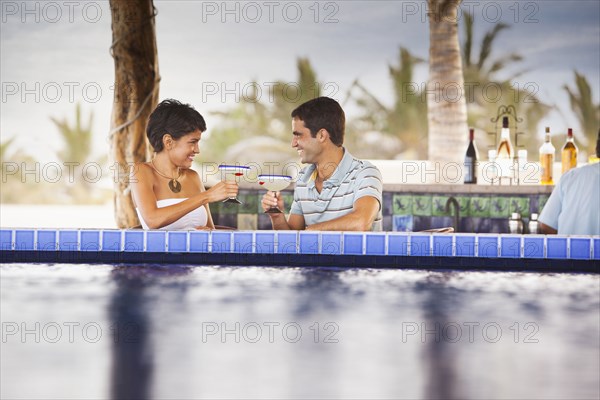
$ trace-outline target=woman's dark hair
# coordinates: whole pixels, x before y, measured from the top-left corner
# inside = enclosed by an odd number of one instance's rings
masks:
[[[176,140],[184,136],[197,130],[202,132],[206,130],[206,124],[204,119],[199,112],[194,109],[191,105],[182,103],[173,99],[166,99],[159,104],[151,114],[148,119],[146,131],[147,137],[155,152],[159,152],[163,150],[163,144],[162,139],[165,134],[169,134]]]
[[[292,118],[298,118],[304,122],[304,126],[310,130],[312,137],[316,137],[317,132],[321,129],[326,129],[329,133],[331,141],[338,147],[342,146],[344,138],[345,124],[345,113],[337,101],[327,97],[319,97],[304,103],[291,112]]]

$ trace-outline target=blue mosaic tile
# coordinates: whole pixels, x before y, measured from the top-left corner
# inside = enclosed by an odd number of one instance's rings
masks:
[[[475,257],[475,236],[456,236],[455,242],[456,252],[456,256],[463,257]]]
[[[318,243],[318,233],[310,233],[300,232],[299,237],[300,235],[299,244],[299,253],[304,254],[318,254],[319,250]]]
[[[57,242],[57,232],[53,230],[39,230],[37,236],[37,249],[40,251],[54,251],[58,249]]]
[[[402,235],[388,234],[388,255],[407,256],[408,254],[408,246],[409,240],[408,242],[409,235]]]
[[[255,234],[256,248],[256,253],[262,253],[273,254],[275,251],[275,233],[262,233],[258,232]]]
[[[102,234],[102,244],[101,251],[121,251],[121,241],[122,231],[117,231],[105,230]]]
[[[393,231],[408,232],[413,231],[414,223],[414,219],[413,215],[394,215],[392,221],[393,227]]]
[[[385,234],[366,234],[366,255],[386,255],[385,248],[385,242],[386,238]]]
[[[190,231],[190,247],[189,252],[201,252],[206,253],[209,251],[209,247],[210,233],[205,231]]]
[[[80,251],[100,251],[100,232],[91,230],[80,231]]]
[[[187,240],[188,232],[168,232],[168,252],[187,252]]]
[[[125,231],[124,243],[123,247],[124,251],[131,252],[144,252],[144,231]]]
[[[297,254],[297,242],[298,234],[294,232],[295,233],[283,232],[277,232],[277,253],[284,254]]]
[[[77,251],[78,247],[78,235],[77,231],[61,230],[59,233],[59,251]]]
[[[501,245],[500,246],[500,257],[516,258],[520,258],[521,250],[521,237],[515,237],[511,236],[507,237],[503,236],[500,240]]]
[[[231,240],[232,234],[229,232],[212,232],[212,253],[227,253],[231,252]]]
[[[234,253],[254,253],[254,248],[253,237],[252,233],[246,232],[236,232],[233,234],[234,238]]]
[[[166,252],[166,232],[162,231],[147,231],[146,234],[146,252]]]
[[[358,234],[344,233],[344,238],[343,253],[346,255],[363,255],[363,234]]]
[[[15,250],[34,250],[34,230],[15,230]]]
[[[478,257],[494,258],[498,257],[498,236],[480,236],[478,243]]]
[[[524,236],[523,254],[525,258],[534,258],[539,259],[544,258],[544,237],[532,237]]]
[[[449,257],[453,256],[453,249],[452,236],[441,236],[433,235],[433,256]]]
[[[410,256],[430,256],[431,252],[430,251],[430,235],[425,236],[421,235],[415,235],[411,237],[410,252]]]
[[[337,255],[341,254],[341,233],[321,233],[321,254],[328,255]]]
[[[0,230],[0,249],[3,250],[12,250],[12,230]]]
[[[600,260],[600,238],[595,238],[594,241],[594,245],[593,249],[594,253],[594,259],[599,260]]]
[[[582,259],[586,260],[590,259],[591,251],[591,240],[586,238],[570,238],[570,259]]]
[[[567,238],[553,238],[547,237],[547,258],[567,259]]]

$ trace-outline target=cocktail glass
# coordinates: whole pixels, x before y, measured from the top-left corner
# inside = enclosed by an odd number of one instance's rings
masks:
[[[222,164],[217,168],[221,171],[222,181],[232,181],[239,182],[240,178],[250,169],[250,167],[237,165],[226,165]],[[241,204],[243,203],[236,198],[238,197],[231,197],[224,200],[223,203],[230,203]]]
[[[266,188],[267,190],[275,192],[275,196],[277,199],[277,193],[283,190],[289,186],[292,180],[292,176],[282,175],[268,175],[262,174],[258,176],[258,183],[262,186]],[[264,213],[282,213],[282,211],[276,206],[272,206]]]

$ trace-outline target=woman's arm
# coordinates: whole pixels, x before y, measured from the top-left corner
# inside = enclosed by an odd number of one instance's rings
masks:
[[[236,182],[220,182],[207,191],[200,192],[179,203],[169,206],[161,208],[157,208],[157,200],[153,190],[154,178],[152,169],[147,164],[138,164],[136,169],[131,172],[131,181],[132,195],[135,203],[148,227],[152,229],[158,229],[174,222],[195,209],[202,206],[206,206],[211,202],[222,200],[226,198],[235,196],[238,190]]]
[[[205,206],[207,215],[207,223],[206,228],[211,229],[215,229],[215,227],[210,209],[208,202]],[[206,190],[204,185],[200,178],[198,177],[199,182],[200,184],[201,192],[205,192]]]

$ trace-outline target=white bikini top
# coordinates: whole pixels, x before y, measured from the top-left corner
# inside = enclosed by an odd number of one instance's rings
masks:
[[[201,206],[185,215],[177,221],[158,229],[163,230],[192,230],[200,226],[206,226],[208,219],[206,208]],[[187,198],[173,198],[169,199],[157,200],[157,207],[161,208],[180,203]],[[138,208],[136,208],[136,211],[143,228],[147,230],[150,229],[144,220]]]

